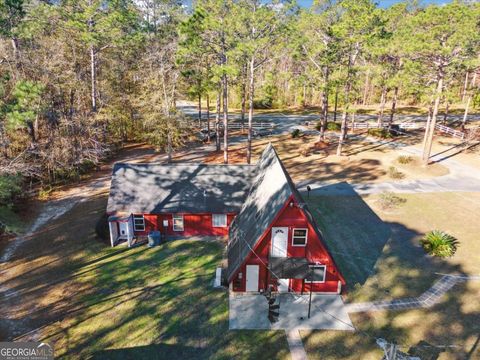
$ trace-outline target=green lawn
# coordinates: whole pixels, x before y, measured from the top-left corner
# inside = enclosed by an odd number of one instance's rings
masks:
[[[290,357],[284,331],[228,331],[228,295],[226,291],[213,289],[212,284],[216,267],[223,257],[224,245],[219,243],[181,240],[166,243],[153,249],[143,246],[131,249],[109,247],[98,239],[94,231],[95,225],[105,208],[105,199],[103,196],[76,206],[68,213],[53,222],[44,230],[31,239],[28,247],[19,248],[19,256],[7,270],[6,285],[15,291],[16,296],[6,299],[9,317],[16,317],[17,335],[9,322],[0,319],[0,337],[21,340],[35,334],[35,338],[54,343],[56,355],[62,358],[133,359],[178,359],[182,358],[209,359],[286,359]]]
[[[284,335],[280,332],[264,332],[248,333],[228,332],[228,299],[225,290],[213,290],[212,283],[215,268],[222,256],[222,248],[218,243],[196,242],[180,240],[152,249],[141,247],[109,255],[107,250],[106,258],[84,266],[79,272],[79,281],[95,290],[80,297],[78,305],[83,309],[58,333],[49,334],[46,340],[52,340],[65,351],[65,355],[86,354],[100,359],[109,358],[160,358],[254,358],[264,354],[272,358],[280,358],[288,353]]]
[[[417,296],[426,290],[440,277],[437,273],[480,274],[478,228],[478,215],[480,208],[480,193],[427,193],[401,195],[407,201],[396,209],[384,210],[380,207],[378,195],[360,196],[309,196],[309,205],[326,238],[327,243],[347,280],[348,286],[347,301],[355,302]],[[439,350],[431,345],[456,345],[450,348],[442,348],[438,359],[480,359],[480,305],[479,301],[480,281],[458,284],[432,308],[403,311],[386,311],[352,315],[352,321],[359,331],[354,334],[342,332],[302,332],[306,348],[311,358],[332,359],[380,359],[381,353],[375,342],[375,336],[402,344],[405,352],[416,346],[416,351],[423,351],[424,356],[431,356]],[[445,230],[460,239],[460,247],[454,257],[444,260],[425,255],[418,242],[424,233],[433,229]]]

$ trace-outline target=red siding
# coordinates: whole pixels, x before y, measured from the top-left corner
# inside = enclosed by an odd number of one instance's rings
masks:
[[[170,236],[218,236],[228,236],[228,227],[235,216],[235,214],[227,214],[227,227],[212,227],[212,214],[182,214],[184,218],[184,231],[173,231],[173,214],[144,214],[145,222],[145,231],[141,232],[135,231],[135,235],[147,235],[150,231],[159,230],[162,234],[166,234]],[[168,220],[168,226],[165,230],[163,226],[163,220]]]
[[[326,278],[324,283],[314,283],[312,290],[316,292],[331,292],[336,293],[338,290],[338,281],[344,282],[339,275],[337,269],[316,233],[301,209],[294,204],[292,207],[287,205],[283,210],[279,217],[273,222],[270,228],[254,250],[258,257],[252,252],[247,258],[245,262],[239,271],[243,275],[241,280],[236,276],[233,281],[233,291],[245,291],[246,281],[246,265],[255,264],[260,264],[259,289],[266,289],[269,283],[276,285],[265,266],[268,262],[268,257],[271,245],[271,227],[288,227],[288,238],[287,257],[306,257],[309,262],[322,264],[327,266],[327,271]],[[306,246],[292,246],[293,228],[307,228],[308,230]],[[291,289],[296,292],[310,291],[310,283],[303,284],[303,280],[291,279],[290,284]]]

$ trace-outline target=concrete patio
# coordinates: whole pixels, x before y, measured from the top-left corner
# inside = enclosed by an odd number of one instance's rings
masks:
[[[307,319],[308,311],[309,294],[293,296],[291,293],[279,294],[280,312],[279,321],[273,324],[271,324],[267,317],[268,313],[268,305],[265,296],[258,294],[245,294],[239,295],[230,293],[229,302],[229,329],[272,329],[295,330],[311,330],[315,329],[330,330],[346,330],[353,331],[354,327],[349,317],[342,299],[340,295],[312,295],[311,318]]]

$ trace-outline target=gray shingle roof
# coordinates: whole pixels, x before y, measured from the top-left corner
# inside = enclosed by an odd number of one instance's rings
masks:
[[[279,212],[283,207],[288,199],[296,192],[295,188],[279,159],[271,143],[263,152],[256,166],[256,172],[251,189],[242,208],[232,224],[230,230],[228,252],[228,265],[227,276],[230,281],[232,275],[237,271],[251,250],[260,239],[264,232],[268,229]]]
[[[178,164],[165,165],[161,164],[146,164],[118,163],[114,165],[110,193],[107,206],[107,213],[148,213],[223,213],[238,212],[241,208],[250,187],[255,167],[247,165]]]

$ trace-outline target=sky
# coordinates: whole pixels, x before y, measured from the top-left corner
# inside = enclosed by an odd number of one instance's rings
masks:
[[[388,7],[393,4],[401,1],[399,0],[376,0],[380,7]],[[421,3],[424,4],[433,4],[431,3],[438,4],[443,4],[451,1],[447,0],[422,0]],[[303,7],[308,7],[312,4],[313,0],[297,0],[298,4]]]

